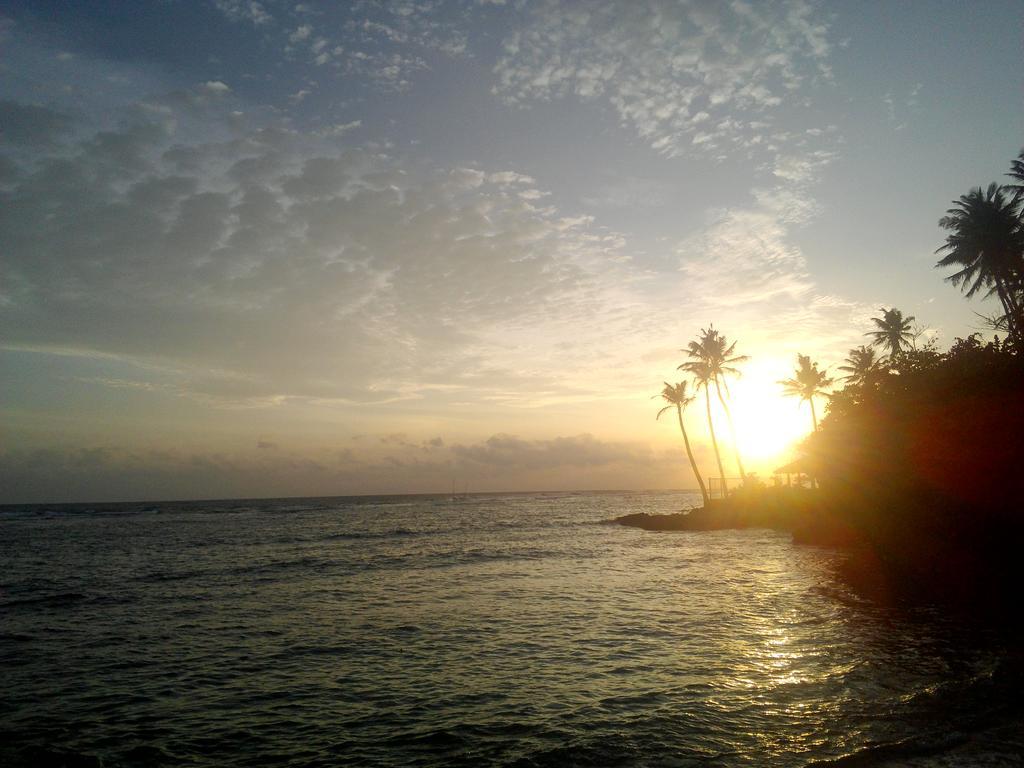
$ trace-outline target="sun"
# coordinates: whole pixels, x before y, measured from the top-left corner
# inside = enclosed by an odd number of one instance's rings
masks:
[[[810,433],[812,426],[807,404],[783,396],[777,380],[784,376],[786,363],[766,360],[760,365],[745,368],[743,378],[729,382],[731,408],[740,450],[748,471],[755,471],[763,476],[771,473],[772,469],[787,460],[798,443]]]

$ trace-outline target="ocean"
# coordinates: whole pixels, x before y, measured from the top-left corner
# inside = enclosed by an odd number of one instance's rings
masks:
[[[874,601],[848,588],[840,576],[844,552],[792,544],[787,533],[759,530],[657,534],[606,523],[631,512],[673,512],[700,499],[686,493],[541,493],[444,497],[344,498],[0,507],[0,765],[9,766],[572,766],[1018,765],[1024,763],[1020,659],[1000,634],[934,607]]]

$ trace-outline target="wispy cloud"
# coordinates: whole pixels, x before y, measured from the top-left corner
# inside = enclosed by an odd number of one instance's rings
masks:
[[[495,67],[495,93],[513,105],[568,97],[604,103],[655,150],[670,156],[698,153],[714,155],[772,141],[775,112],[782,103],[798,104],[806,98],[805,84],[830,79],[828,29],[811,4],[802,0],[767,3],[736,2],[728,4],[676,3],[648,0],[642,3],[601,2],[576,5],[551,2],[532,4],[526,28],[512,32],[503,44],[503,55]]]
[[[213,0],[214,6],[226,16],[234,21],[244,21],[259,27],[268,25],[273,21],[273,17],[267,11],[263,3],[253,0]]]
[[[460,4],[437,2],[385,2],[381,0],[360,0],[318,8],[315,14],[307,5],[266,5],[248,0],[213,0],[214,7],[233,21],[250,23],[260,32],[267,35],[290,57],[299,59],[324,72],[361,80],[379,91],[402,91],[410,88],[415,75],[430,68],[429,57],[458,58],[467,54],[468,42],[464,10]]]
[[[918,98],[923,87],[923,83],[919,82],[904,90],[906,97],[900,97],[891,90],[886,92],[882,98],[882,102],[885,106],[888,122],[894,126],[894,130],[901,131],[907,128],[909,117],[917,112],[919,104]]]

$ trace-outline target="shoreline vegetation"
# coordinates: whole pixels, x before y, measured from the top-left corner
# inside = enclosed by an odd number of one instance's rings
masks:
[[[848,553],[846,573],[853,585],[895,597],[921,596],[1014,619],[1020,599],[1020,549],[1024,539],[1024,166],[1024,150],[1011,166],[1012,184],[975,189],[959,198],[938,224],[948,232],[937,267],[958,269],[945,279],[971,296],[996,297],[1003,313],[980,318],[996,335],[986,341],[980,333],[955,339],[947,351],[940,351],[934,336],[919,344],[925,333],[897,308],[883,308],[866,334],[871,344],[852,349],[841,367],[843,388],[807,355],[799,355],[794,377],[779,382],[786,394],[808,401],[814,431],[801,443],[801,457],[783,471],[800,471],[799,486],[769,485],[747,473],[734,488],[719,487],[721,498],[704,497],[703,507],[671,515],[632,514],[614,520],[619,524],[655,531],[705,531],[732,528],[768,528],[790,532],[796,543],[844,548]],[[711,326],[684,350],[691,360],[678,367],[692,374],[697,390],[704,388],[715,461],[722,476],[721,440],[714,440],[709,389],[714,388],[725,408],[722,390],[726,377],[740,375],[734,364],[746,360]],[[694,398],[686,394],[686,383],[666,384],[661,396],[677,412],[690,464],[696,467],[682,416]],[[820,422],[814,399],[828,401]]]

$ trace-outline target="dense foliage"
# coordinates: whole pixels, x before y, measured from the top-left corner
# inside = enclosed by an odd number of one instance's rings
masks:
[[[956,499],[1004,504],[1019,501],[1024,486],[1024,398],[1024,358],[996,340],[985,343],[977,335],[957,340],[947,352],[938,352],[933,345],[905,352],[868,376],[862,383],[851,383],[831,397],[820,433],[808,442],[813,454],[820,458],[818,471],[822,478],[838,483],[862,483],[937,492]]]
[[[931,345],[903,352],[864,378],[833,394],[820,430],[805,443],[817,478],[834,514],[884,559],[926,572],[946,588],[976,592],[978,583],[1006,582],[1003,571],[1016,559],[1024,525],[1024,355],[997,339],[986,343],[975,335],[956,341],[946,353]]]

